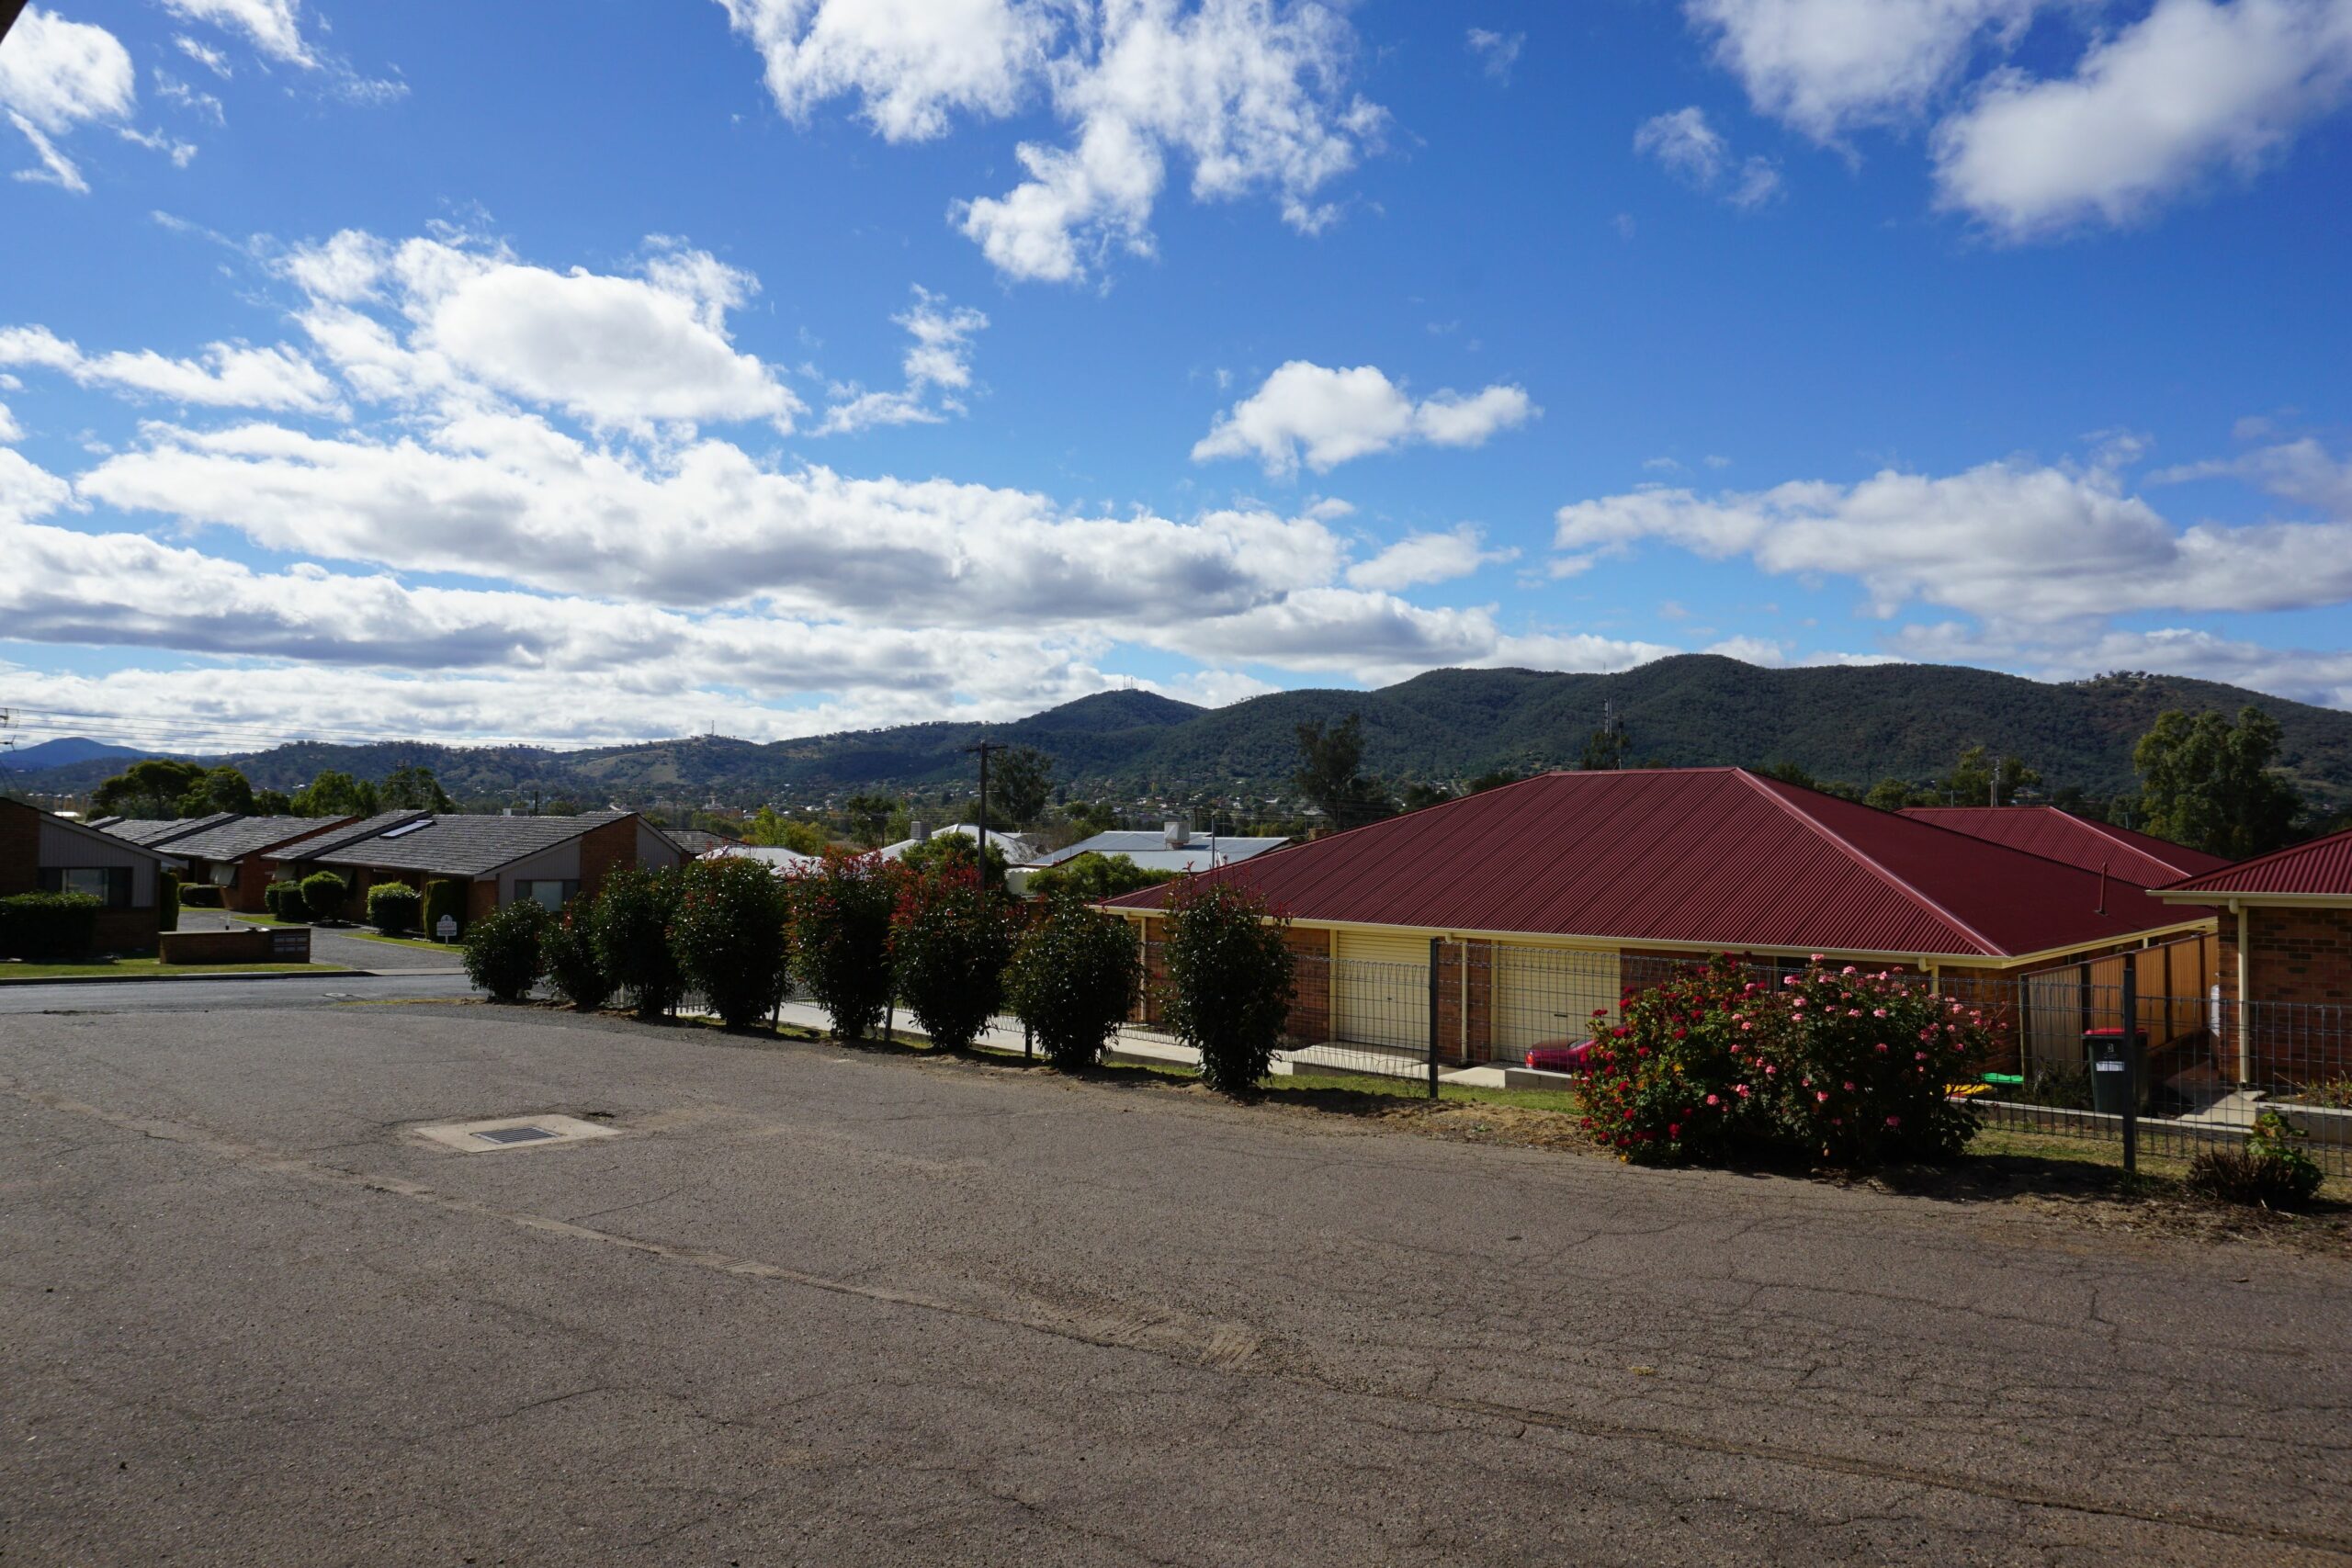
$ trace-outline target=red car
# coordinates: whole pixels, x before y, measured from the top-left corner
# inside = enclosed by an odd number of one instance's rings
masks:
[[[1584,1070],[1592,1042],[1587,1040],[1578,1042],[1555,1041],[1533,1045],[1525,1052],[1524,1064],[1529,1069],[1566,1074],[1579,1073]]]

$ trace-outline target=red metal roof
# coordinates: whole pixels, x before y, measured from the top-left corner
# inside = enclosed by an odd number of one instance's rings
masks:
[[[2204,874],[2233,863],[2227,859],[2047,806],[2015,806],[2001,807],[1912,807],[1903,811],[1905,816],[2095,872],[2105,864],[2110,874],[2143,887],[2158,887],[2186,876]]]
[[[1521,932],[1804,952],[2003,957],[2098,943],[2179,921],[2187,915],[2116,879],[2104,891],[2098,874],[1733,768],[1552,773],[1261,856],[1211,874],[1258,888],[1292,918],[1455,931]],[[1164,886],[1111,899],[1112,907],[1151,909],[1165,901]]]
[[[2346,830],[2176,883],[2165,889],[2168,894],[2190,891],[2216,896],[2257,895],[2332,896],[2352,897],[2352,830]]]

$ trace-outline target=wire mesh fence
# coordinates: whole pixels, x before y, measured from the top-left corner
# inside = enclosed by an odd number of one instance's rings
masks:
[[[2144,1152],[2184,1158],[2217,1142],[2242,1140],[2268,1111],[2303,1135],[2304,1150],[2333,1172],[2352,1175],[2352,1007],[2262,1001],[2240,1003],[2204,983],[2211,958],[2182,943],[2030,975],[1919,976],[1913,982],[1961,1001],[1991,1023],[1996,1049],[1977,1080],[1951,1087],[1977,1103],[1989,1124],[2120,1143],[2130,1131]],[[1297,953],[1280,1071],[1382,1076],[1437,1082],[1468,1067],[1574,1074],[1583,1043],[1619,1021],[1623,1002],[1696,961],[1689,958],[1475,941],[1429,941],[1421,962],[1350,957],[1340,951]],[[1122,1039],[1129,1045],[1166,1050],[1167,968],[1159,943],[1147,943],[1145,989]],[[1804,964],[1794,958],[1746,964],[1751,976],[1772,986]]]

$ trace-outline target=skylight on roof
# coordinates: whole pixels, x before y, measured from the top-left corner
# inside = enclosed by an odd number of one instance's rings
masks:
[[[387,840],[397,838],[430,826],[433,820],[430,817],[421,818],[391,828],[381,834],[380,838]]]

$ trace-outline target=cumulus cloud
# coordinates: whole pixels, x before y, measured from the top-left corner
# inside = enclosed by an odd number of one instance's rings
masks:
[[[1694,188],[1718,194],[1734,207],[1748,210],[1767,204],[1781,195],[1781,180],[1776,164],[1758,154],[1736,160],[1724,138],[1709,123],[1702,108],[1693,106],[1652,118],[1637,129],[1634,142],[1635,152],[1649,156]]]
[[[0,328],[0,364],[46,368],[62,373],[78,384],[137,397],[151,397],[187,405],[243,408],[326,415],[338,412],[342,405],[332,383],[310,358],[284,345],[259,348],[215,342],[195,358],[171,358],[151,350],[89,355],[41,326]]]
[[[1414,586],[1454,580],[1473,574],[1486,565],[1515,559],[1519,552],[1514,548],[1487,549],[1483,531],[1472,525],[1462,525],[1446,532],[1411,534],[1385,548],[1373,558],[1351,566],[1346,573],[1348,583],[1358,588],[1393,592]]]
[[[2041,0],[1687,0],[1687,16],[1712,41],[1717,61],[1739,78],[1755,107],[1825,142],[1857,125],[1914,118],[1958,74],[1981,45],[2014,39]]]
[[[1354,34],[1336,10],[1294,0],[1210,0],[1189,9],[1174,0],[950,0],[934,6],[874,5],[863,0],[721,0],[736,28],[762,51],[770,92],[786,115],[803,119],[821,102],[848,96],[876,132],[893,141],[939,137],[960,116],[1000,120],[1042,98],[1069,133],[1065,142],[1023,141],[1013,152],[1026,177],[1009,192],[960,204],[957,226],[1007,277],[1052,281],[1081,278],[1114,250],[1149,254],[1149,220],[1173,155],[1189,160],[1195,199],[1271,194],[1292,227],[1312,233],[1337,215],[1318,192],[1353,165],[1382,127],[1382,111],[1346,89]]]
[[[51,184],[80,194],[90,188],[78,167],[58,145],[58,141],[85,122],[122,120],[136,107],[136,76],[128,51],[112,33],[96,25],[66,20],[37,6],[27,6],[0,50],[0,107],[32,147],[40,167],[17,171],[17,179]]]
[[[2067,78],[2042,81],[2007,71],[1993,76],[1965,109],[1941,124],[1935,138],[1936,175],[1943,205],[1971,213],[2010,237],[2029,237],[2091,220],[2127,222],[2219,168],[2251,173],[2290,142],[2306,124],[2339,105],[2352,81],[2352,4],[2343,0],[2159,0],[2145,18],[2092,47]]]
[[[972,384],[970,359],[973,335],[988,326],[988,316],[974,308],[950,306],[944,298],[916,285],[914,305],[893,320],[912,337],[901,362],[906,386],[899,391],[869,391],[854,383],[837,387],[818,434],[849,433],[878,425],[938,423],[948,415],[967,412],[960,394]]]
[[[1418,403],[1377,367],[1329,368],[1303,360],[1287,362],[1270,375],[1258,391],[1223,412],[1191,452],[1194,461],[1256,456],[1270,475],[1292,474],[1302,458],[1317,471],[1327,471],[1343,461],[1418,442],[1461,447],[1481,446],[1491,434],[1522,424],[1541,412],[1521,387],[1498,383],[1469,396],[1444,389]]]

